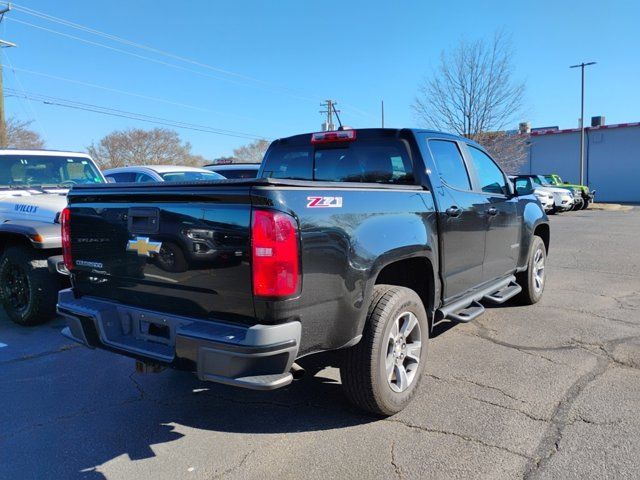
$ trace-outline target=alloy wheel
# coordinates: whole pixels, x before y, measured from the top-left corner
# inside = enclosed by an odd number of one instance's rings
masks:
[[[405,391],[414,381],[420,361],[420,356],[422,347],[421,342],[421,329],[417,317],[411,312],[402,312],[394,321],[388,336],[385,362],[387,382],[393,391],[399,393]]]

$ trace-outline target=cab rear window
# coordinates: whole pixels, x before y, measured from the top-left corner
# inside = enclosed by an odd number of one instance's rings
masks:
[[[413,166],[405,144],[398,140],[386,140],[382,141],[359,141],[319,147],[296,145],[298,146],[277,146],[272,149],[264,160],[263,177],[302,180],[311,180],[333,182],[358,182],[396,184],[414,184]]]

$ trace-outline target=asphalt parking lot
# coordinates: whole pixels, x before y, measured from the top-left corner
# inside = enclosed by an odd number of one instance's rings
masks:
[[[263,394],[203,383],[188,374],[170,371],[152,375],[135,374],[133,360],[76,346],[58,334],[64,323],[58,319],[37,328],[20,328],[0,316],[0,478],[151,478],[155,479],[282,478],[639,478],[640,472],[640,207],[628,212],[584,211],[552,217],[552,236],[545,296],[537,306],[491,308],[474,323],[440,328],[430,344],[428,373],[414,402],[398,416],[382,420],[359,414],[341,395],[338,370],[327,367],[283,390]]]

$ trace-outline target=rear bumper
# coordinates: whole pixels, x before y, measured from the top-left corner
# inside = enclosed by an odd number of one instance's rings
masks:
[[[300,342],[301,327],[299,321],[276,325],[263,325],[245,326],[217,321],[208,321],[163,314],[159,312],[129,307],[117,303],[90,297],[75,298],[71,289],[60,291],[57,308],[59,314],[65,317],[68,326],[61,332],[66,336],[89,347],[105,349],[141,360],[183,370],[193,371],[202,380],[261,390],[270,390],[288,385],[293,379],[290,371],[297,354]]]

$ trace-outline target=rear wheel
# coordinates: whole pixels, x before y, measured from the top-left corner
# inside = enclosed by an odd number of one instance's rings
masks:
[[[420,382],[425,365],[429,332],[429,324],[425,309],[419,296],[412,289],[388,285],[375,285],[362,340],[357,345],[345,351],[340,369],[343,388],[350,401],[360,408],[375,414],[387,416],[395,414],[407,406],[412,399]]]
[[[516,298],[517,302],[524,305],[529,305],[537,303],[541,298],[543,293],[546,279],[546,248],[542,238],[534,235],[531,246],[526,270],[517,274],[516,277],[518,284],[522,287],[522,291]]]
[[[0,299],[5,310],[10,319],[20,325],[35,325],[43,323],[51,319],[55,314],[55,308],[60,282],[56,276],[50,273],[47,267],[46,255],[40,254],[25,246],[10,246],[5,251],[0,262]]]

